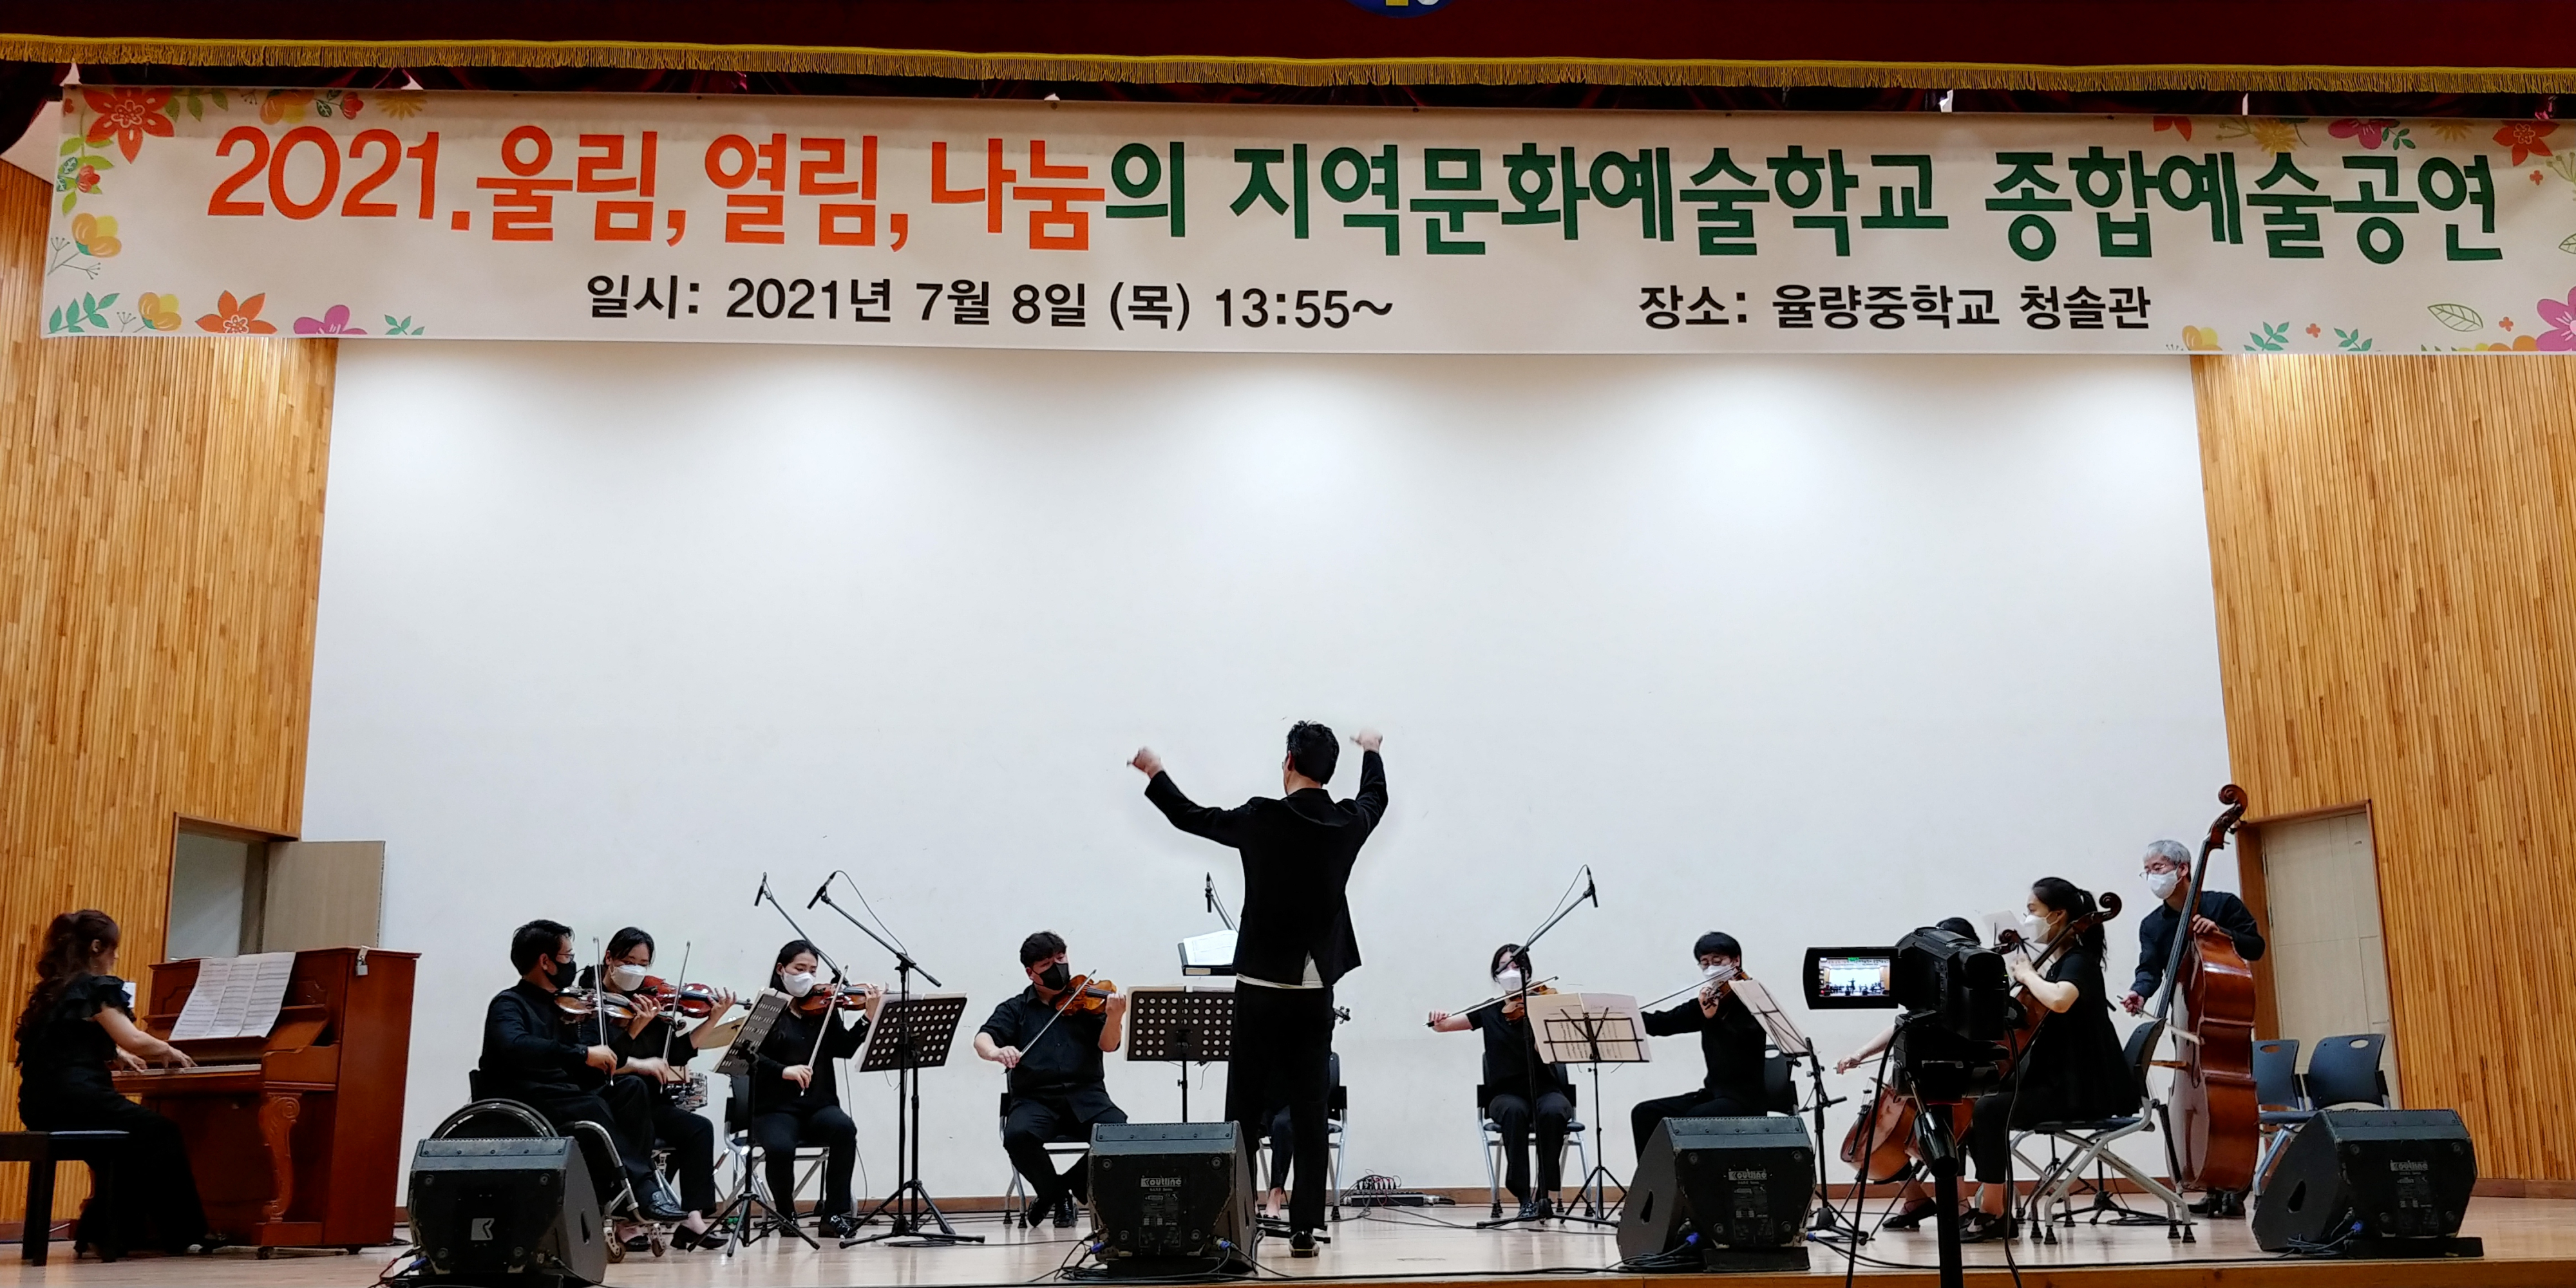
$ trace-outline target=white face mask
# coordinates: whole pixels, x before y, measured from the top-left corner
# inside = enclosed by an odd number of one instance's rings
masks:
[[[2172,870],[2158,870],[2146,874],[2146,884],[2154,896],[2161,900],[2169,897],[2180,884],[2180,874]]]
[[[1724,961],[1703,966],[1703,976],[1705,980],[1721,982],[1735,978],[1739,972],[1736,965]]]
[[[1525,977],[1517,967],[1508,967],[1494,976],[1496,985],[1504,992],[1516,992],[1521,988]]]
[[[611,987],[621,991],[631,991],[641,986],[646,976],[646,968],[624,963],[611,966],[608,976]]]
[[[2034,945],[2041,945],[2048,942],[2050,934],[2049,923],[2043,918],[2024,911],[2019,918],[2019,928],[2024,941]]]
[[[791,997],[802,998],[814,989],[817,978],[813,972],[795,972],[781,974],[781,983],[784,991]]]

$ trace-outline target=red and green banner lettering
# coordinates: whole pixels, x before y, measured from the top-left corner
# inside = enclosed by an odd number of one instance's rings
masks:
[[[2576,351],[2576,130],[2545,121],[1463,111],[75,86],[65,98],[45,290],[47,335],[297,334],[403,338],[737,341],[1035,348],[1459,353]]]

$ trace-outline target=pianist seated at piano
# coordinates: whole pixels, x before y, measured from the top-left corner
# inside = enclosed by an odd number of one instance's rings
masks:
[[[128,1145],[114,1169],[114,1194],[91,1198],[75,1231],[76,1248],[99,1245],[103,1223],[112,1223],[122,1247],[179,1253],[208,1242],[206,1223],[179,1125],[115,1092],[111,1064],[138,1071],[148,1064],[191,1065],[191,1058],[137,1026],[123,980],[116,976],[120,930],[114,919],[95,909],[53,917],[37,965],[37,981],[15,1026],[20,1118],[27,1128],[38,1131],[117,1130],[129,1133]]]
[[[479,1066],[482,1095],[524,1102],[570,1136],[576,1121],[598,1123],[615,1142],[626,1181],[631,1182],[640,1216],[653,1221],[678,1222],[686,1215],[661,1182],[651,1165],[652,1124],[649,1097],[634,1079],[620,1085],[610,1076],[624,1062],[593,1021],[569,1022],[557,998],[574,987],[577,970],[570,927],[541,918],[514,931],[509,955],[520,982],[496,995],[487,1009]],[[620,1191],[617,1164],[601,1156],[585,1133],[581,1138],[596,1192],[604,1203]]]
[[[625,927],[610,937],[605,950],[606,988],[626,1001],[631,1013],[625,1018],[585,1032],[602,1032],[621,1062],[612,1078],[613,1102],[632,1096],[643,1097],[656,1145],[671,1151],[679,1179],[680,1205],[685,1211],[670,1246],[680,1249],[722,1249],[727,1239],[721,1231],[711,1231],[706,1214],[717,1208],[714,1174],[715,1137],[712,1123],[696,1109],[705,1103],[705,1075],[692,1076],[687,1066],[697,1050],[688,1037],[698,1027],[720,1021],[738,1001],[730,992],[718,990],[704,996],[708,1014],[693,1023],[644,987],[654,960],[655,940],[641,928]],[[594,985],[594,972],[585,971],[579,985],[586,989]]]

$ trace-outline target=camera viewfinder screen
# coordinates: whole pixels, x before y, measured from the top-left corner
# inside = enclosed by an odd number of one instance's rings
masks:
[[[1821,948],[1808,950],[1808,1001],[1811,1008],[1825,1009],[1890,1007],[1895,1003],[1891,993],[1894,953],[1887,948]]]

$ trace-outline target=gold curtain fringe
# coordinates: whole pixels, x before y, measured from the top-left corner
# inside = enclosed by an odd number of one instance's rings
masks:
[[[2576,68],[2181,65],[2060,66],[2027,64],[1689,59],[1541,58],[1515,59],[1319,59],[1006,53],[798,46],[492,41],[446,44],[346,41],[143,40],[0,34],[0,59],[57,62],[272,66],[409,66],[610,67],[935,77],[970,80],[1057,80],[1147,83],[1247,83],[1310,86],[1418,84],[1550,84],[2118,91],[2156,90],[2549,93],[2576,91]]]

